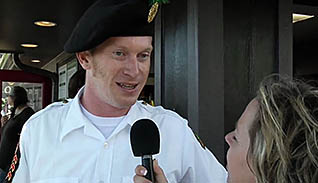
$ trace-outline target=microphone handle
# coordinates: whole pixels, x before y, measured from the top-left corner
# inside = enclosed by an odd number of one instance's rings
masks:
[[[144,166],[147,170],[147,174],[145,175],[145,179],[146,178],[152,182],[154,182],[153,166],[153,162],[152,155],[143,155],[142,158],[142,166]]]

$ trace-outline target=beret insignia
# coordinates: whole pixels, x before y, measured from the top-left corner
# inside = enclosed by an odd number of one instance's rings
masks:
[[[149,11],[148,18],[148,23],[151,23],[154,19],[155,18],[159,8],[160,3],[161,4],[165,4],[170,2],[167,0],[150,0],[150,3],[151,7]]]

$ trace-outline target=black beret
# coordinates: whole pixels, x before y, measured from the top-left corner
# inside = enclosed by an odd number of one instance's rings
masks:
[[[150,8],[147,0],[97,0],[93,5],[89,7],[77,23],[71,35],[64,46],[64,50],[69,53],[72,53],[84,51],[94,48],[105,41],[107,39],[111,37],[126,36],[153,36],[153,22],[148,23],[148,13]]]

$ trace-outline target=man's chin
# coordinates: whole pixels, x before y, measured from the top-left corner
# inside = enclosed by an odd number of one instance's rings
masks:
[[[122,109],[130,108],[131,106],[135,104],[137,100],[136,99],[134,100],[126,100],[119,103],[118,103],[116,107]]]

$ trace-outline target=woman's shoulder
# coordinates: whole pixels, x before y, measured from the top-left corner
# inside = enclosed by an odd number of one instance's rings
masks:
[[[24,111],[28,112],[29,113],[35,113],[35,111],[29,106],[25,108]]]
[[[32,108],[28,106],[29,107],[27,107],[24,109],[23,110],[21,113],[16,116],[16,117],[20,116],[23,117],[28,116],[29,117],[35,113],[33,109]]]

